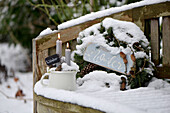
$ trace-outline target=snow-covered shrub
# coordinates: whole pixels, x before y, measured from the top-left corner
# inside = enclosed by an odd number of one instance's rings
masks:
[[[12,70],[15,72],[16,71],[26,71],[29,64],[30,66],[31,62],[28,61],[28,51],[24,49],[19,45],[16,45],[16,46],[12,44],[13,45],[6,44],[8,43],[2,43],[4,44],[0,44],[0,55],[1,65],[5,65],[8,71],[8,75],[11,69]]]
[[[78,60],[79,64],[82,63],[81,64],[80,68],[86,65],[88,63],[86,62],[81,62],[80,60],[81,60],[85,50],[89,43],[96,43],[102,46],[108,50],[112,55],[122,54],[126,55],[127,54],[131,54],[131,58],[134,63],[130,70],[127,74],[128,80],[128,82],[131,88],[135,88],[139,87],[146,86],[151,79],[153,75],[153,64],[150,60],[148,55],[149,51],[149,43],[142,30],[135,24],[131,22],[121,21],[110,18],[106,18],[100,23],[94,25],[90,27],[79,33],[79,35],[77,39],[78,44],[76,47],[75,56],[74,54],[75,61]]]

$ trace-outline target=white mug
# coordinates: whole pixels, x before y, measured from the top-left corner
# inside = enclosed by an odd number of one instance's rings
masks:
[[[58,89],[70,90],[72,91],[76,89],[76,73],[78,72],[74,71],[51,71],[50,73],[46,73],[42,76],[40,81],[43,86],[46,86]],[[47,84],[43,83],[43,79],[47,76],[49,76],[49,83]]]

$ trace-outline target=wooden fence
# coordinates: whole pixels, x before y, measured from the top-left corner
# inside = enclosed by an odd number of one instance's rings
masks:
[[[115,13],[108,16],[107,17],[111,17],[115,19],[132,22],[139,26],[141,29],[145,34],[151,43],[151,58],[152,60],[155,64],[157,69],[156,74],[157,77],[162,78],[170,78],[170,26],[170,1],[166,2],[155,4],[144,6],[139,7],[120,12]],[[33,84],[35,84],[41,77],[46,71],[46,66],[47,66],[44,59],[48,56],[51,55],[55,54],[55,49],[57,37],[57,33],[58,32],[47,35],[38,37],[38,38],[33,39]],[[61,38],[61,39],[63,43],[63,55],[66,46],[66,42],[71,40],[72,44],[71,49],[74,50],[76,45],[76,39],[78,36],[79,32],[92,25],[100,22],[106,17],[102,17],[89,21],[67,28],[60,30]],[[162,48],[163,52],[163,56],[160,56],[160,39],[162,39],[163,44]],[[36,100],[34,103],[34,112],[36,112]],[[160,23],[159,19],[162,19],[162,23]]]

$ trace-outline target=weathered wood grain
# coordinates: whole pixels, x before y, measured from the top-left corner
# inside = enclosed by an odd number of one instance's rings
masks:
[[[46,98],[42,96],[39,96],[34,93],[35,100],[39,103],[38,104],[37,109],[38,113],[49,113],[50,110],[50,113],[102,113],[104,112],[94,109],[85,107],[78,105],[65,102],[63,102],[51,99]]]
[[[144,15],[144,13],[145,7],[140,7],[132,9],[132,13],[133,23],[134,23],[139,27],[140,27],[141,30],[144,31],[145,22],[144,24],[145,20],[145,19],[143,15]]]
[[[156,73],[155,74],[157,78],[165,79],[166,77],[166,79],[170,79],[170,67],[163,66],[165,67],[157,67]]]
[[[162,31],[163,45],[163,66],[169,66],[170,68],[170,16],[168,17],[163,17],[163,27]]]
[[[54,33],[53,33],[43,36],[40,37],[35,39],[36,41],[37,47],[37,51],[42,51],[42,50],[50,48],[56,45],[56,41],[58,37],[56,36],[58,36],[58,32]],[[61,39],[62,41],[62,38]]]
[[[32,40],[32,46],[33,50],[32,53],[33,61],[32,65],[33,69],[33,88],[34,90],[34,86],[37,80],[37,71],[36,64],[37,60],[36,47],[36,41],[34,40]],[[37,111],[37,103],[34,98],[33,96],[34,101],[33,102],[33,112],[36,113]]]
[[[50,56],[56,54],[56,46],[49,48],[48,49],[48,55]],[[62,53],[63,55],[63,52]]]
[[[144,33],[149,42],[150,42],[150,19],[146,19],[145,22]]]
[[[43,36],[41,37],[43,38],[40,37],[36,39],[37,43],[37,51],[41,51],[46,49],[51,48],[55,46],[56,46],[56,41],[58,38],[57,39],[57,34],[58,32],[50,34]],[[68,29],[65,29],[60,31],[61,39],[62,43],[64,43],[68,41],[72,40],[78,37],[79,32],[83,30],[82,29],[81,26],[74,26]]]
[[[159,66],[160,56],[160,36],[159,33],[160,35],[159,31],[160,33],[159,28],[160,30],[159,25],[159,18],[154,18],[156,19],[151,19],[151,59],[157,67],[158,64]]]
[[[64,109],[60,109],[49,106],[43,105],[45,104],[37,103],[37,113],[78,113],[76,112],[72,112]]]
[[[39,72],[38,77],[37,75],[38,79],[39,81],[41,77],[45,72],[46,74],[46,68],[47,66],[45,62],[45,58],[49,56],[48,53],[48,49],[45,49],[45,50],[38,52],[38,63],[37,68]]]
[[[156,4],[148,5],[144,6],[144,11],[143,9],[144,14],[143,12],[143,17],[146,19],[158,18],[159,17],[166,16],[170,15],[170,9],[169,5],[170,7],[170,2],[168,1],[169,2],[165,2]]]

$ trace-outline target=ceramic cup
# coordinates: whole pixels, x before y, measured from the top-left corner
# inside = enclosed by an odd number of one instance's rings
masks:
[[[76,90],[76,73],[78,72],[74,71],[51,71],[50,73],[46,73],[42,76],[40,81],[43,86],[51,87],[54,88],[58,89],[71,90],[71,91]],[[43,80],[46,76],[49,76],[49,83],[47,84],[44,83]]]

